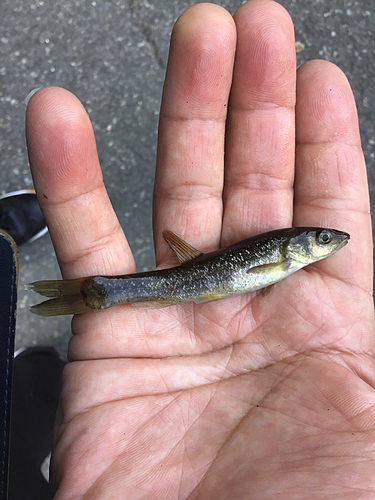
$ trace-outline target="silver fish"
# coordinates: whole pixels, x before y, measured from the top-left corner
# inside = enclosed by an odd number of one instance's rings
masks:
[[[37,281],[28,285],[31,289],[51,299],[31,307],[33,313],[45,316],[85,313],[94,310],[105,309],[115,305],[129,303],[139,307],[158,308],[189,301],[200,303],[237,295],[265,288],[283,279],[307,265],[328,257],[346,245],[350,237],[348,233],[332,229],[305,227],[279,229],[249,238],[209,253],[202,253],[170,231],[163,231],[164,237],[180,261],[180,265],[172,268],[118,276],[95,276],[64,280]]]

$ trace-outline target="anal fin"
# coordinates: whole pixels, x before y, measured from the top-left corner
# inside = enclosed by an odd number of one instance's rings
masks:
[[[262,296],[264,297],[269,294],[274,287],[275,287],[275,283],[270,285],[269,285],[266,287],[262,289]]]
[[[142,309],[150,310],[153,309],[160,309],[174,305],[178,304],[182,301],[141,301],[139,302],[132,302],[131,304],[135,307]]]
[[[209,302],[219,300],[228,296],[226,294],[212,293],[208,293],[210,294],[206,294],[199,299],[193,301],[198,304],[201,303]]]

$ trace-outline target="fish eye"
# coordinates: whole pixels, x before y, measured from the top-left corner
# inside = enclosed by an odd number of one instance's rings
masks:
[[[332,235],[330,231],[326,230],[322,230],[317,237],[319,243],[325,244],[330,243],[332,239]]]

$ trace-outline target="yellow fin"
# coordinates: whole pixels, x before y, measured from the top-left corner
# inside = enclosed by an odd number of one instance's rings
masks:
[[[275,283],[270,285],[269,285],[266,287],[262,289],[262,296],[264,297],[269,294],[274,287],[275,287]]]
[[[35,314],[42,316],[50,316],[72,314],[79,314],[91,311],[92,309],[86,305],[82,295],[80,291],[82,284],[88,278],[76,278],[78,279],[60,280],[47,280],[37,281],[29,284],[28,288],[44,296],[51,299],[30,307],[30,311]]]
[[[64,296],[53,298],[38,304],[30,307],[30,311],[35,314],[46,317],[51,316],[65,315],[72,314],[80,314],[92,311],[84,302],[82,296],[76,295],[78,296]]]
[[[181,264],[189,261],[203,254],[202,253],[183,240],[170,230],[163,231],[163,236],[166,241],[174,252],[178,259]]]
[[[47,280],[37,281],[29,284],[28,287],[29,289],[34,291],[41,295],[49,298],[53,298],[70,295],[78,295],[80,291],[83,281],[87,278],[75,278],[77,279],[59,280]]]
[[[280,263],[280,262],[271,263],[253,267],[248,269],[246,273],[266,273],[271,270],[276,271],[274,270],[286,271],[288,270],[290,263],[291,262],[286,260],[286,261]]]
[[[195,303],[201,303],[218,300],[224,298],[228,296],[226,294],[212,293],[208,293],[210,294],[206,294],[199,299],[198,300],[194,300]]]
[[[131,304],[135,307],[142,309],[159,309],[171,306],[171,305],[175,305],[180,303],[182,301],[165,301],[161,302],[155,301],[142,301],[138,302],[132,302]]]

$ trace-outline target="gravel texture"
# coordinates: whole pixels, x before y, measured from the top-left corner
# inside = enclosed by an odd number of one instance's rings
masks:
[[[49,85],[62,86],[74,93],[83,103],[93,121],[105,182],[113,205],[133,249],[139,270],[151,269],[154,264],[151,224],[151,207],[156,147],[158,114],[171,30],[176,19],[185,9],[197,2],[178,0],[111,0],[50,2],[46,0],[3,0],[0,27],[0,193],[32,187],[24,136],[24,99],[32,89]],[[371,196],[375,197],[374,136],[375,29],[374,0],[353,1],[337,0],[280,1],[290,13],[295,23],[298,64],[313,58],[326,59],[336,64],[346,73],[353,88],[359,112],[363,146],[367,162]],[[37,241],[20,248],[20,280],[16,347],[39,344],[54,345],[63,357],[70,337],[70,317],[45,319],[33,316],[27,309],[37,299],[32,292],[23,290],[26,284],[35,279],[60,277],[51,242],[48,235]],[[215,2],[233,13],[243,2],[224,0]]]

